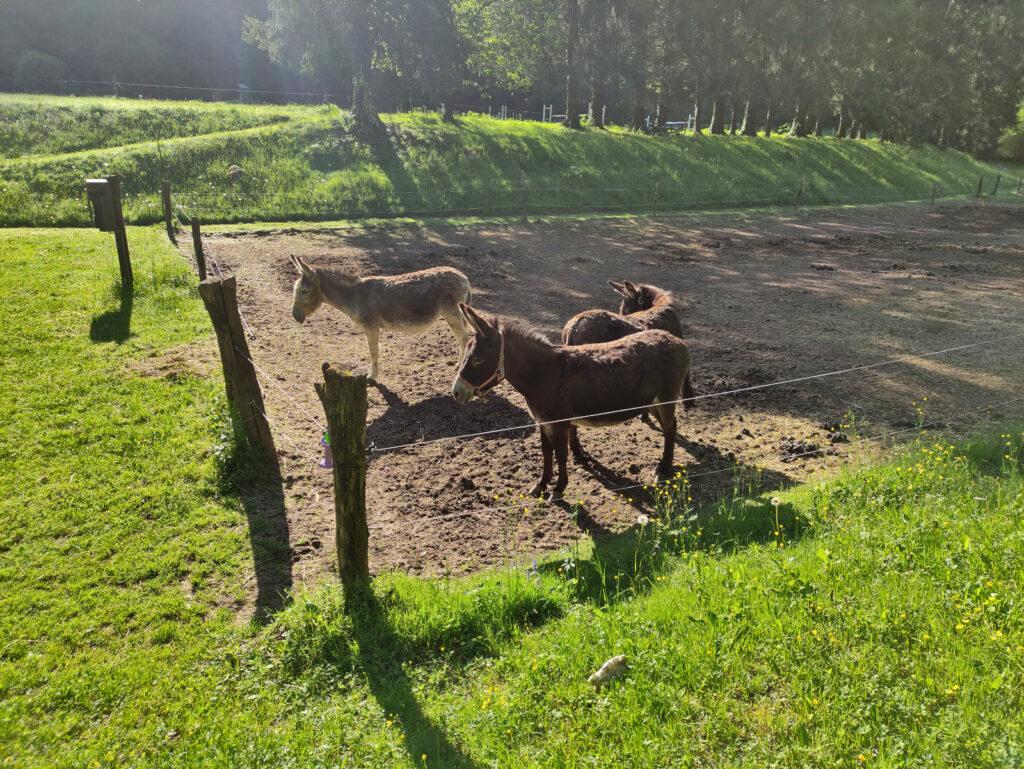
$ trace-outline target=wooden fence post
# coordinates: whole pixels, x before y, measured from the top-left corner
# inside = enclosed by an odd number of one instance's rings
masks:
[[[803,179],[801,179],[800,185],[795,197],[795,207],[799,207],[801,204],[804,191],[804,185],[805,183]]]
[[[269,457],[275,457],[275,452],[272,434],[265,415],[265,405],[241,321],[236,296],[236,280],[234,276],[204,280],[199,285],[198,289],[216,332],[225,381],[226,394],[234,416],[239,419],[247,440],[251,445],[260,449]]]
[[[996,178],[992,193],[992,197],[997,195],[1001,180],[1001,174],[997,174],[997,178]]]
[[[1020,195],[1022,190],[1022,186],[1024,186],[1024,177],[1023,177],[1019,179],[1018,184],[1017,191],[1017,195]]]
[[[122,208],[122,187],[120,175],[113,175],[107,178],[110,185],[113,204],[115,241],[117,249],[121,279],[122,290],[131,290],[133,286],[133,274]]]
[[[934,205],[937,193],[938,187],[937,183],[933,183],[933,186],[931,192],[931,204]]]
[[[168,237],[172,242],[176,241],[175,231],[173,221],[171,190],[171,185],[169,181],[165,180],[161,186],[161,196],[164,220],[167,231]]]
[[[980,198],[982,194],[983,182],[984,177],[980,175],[975,197]]]
[[[315,384],[316,391],[322,401],[327,421],[333,460],[333,480],[335,496],[336,530],[336,542],[340,578],[346,587],[369,578],[365,482],[367,467],[366,443],[367,389],[367,376],[323,363],[324,382]]]
[[[201,281],[207,280],[207,272],[201,232],[201,223],[198,216],[193,215],[191,222],[192,239],[198,274]]]
[[[660,180],[656,180],[654,186],[653,190],[652,207],[652,213],[656,215],[658,212],[659,201],[660,195]]]

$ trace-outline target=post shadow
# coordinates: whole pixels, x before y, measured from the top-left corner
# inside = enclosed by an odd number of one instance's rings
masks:
[[[345,607],[352,619],[353,630],[358,644],[357,657],[371,692],[387,717],[393,719],[404,735],[403,743],[412,763],[417,766],[421,765],[421,755],[427,755],[427,766],[440,766],[449,769],[476,769],[476,764],[463,750],[450,741],[444,731],[425,714],[417,700],[411,683],[401,663],[408,654],[389,624],[385,610],[367,582],[357,582],[345,589]]]
[[[248,456],[248,462],[240,478],[237,473],[229,479],[237,493],[246,517],[256,583],[255,620],[262,625],[268,622],[274,614],[287,604],[293,583],[291,551],[289,541],[289,528],[285,505],[282,477],[277,459],[265,459],[254,453]]]
[[[119,307],[115,310],[110,310],[93,317],[90,326],[90,339],[93,343],[114,342],[120,345],[130,338],[131,334],[130,326],[133,307],[133,289],[131,285],[121,285],[118,290],[119,296]]]

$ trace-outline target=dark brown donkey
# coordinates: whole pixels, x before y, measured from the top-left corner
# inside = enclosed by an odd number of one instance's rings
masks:
[[[671,293],[658,287],[646,284],[636,285],[626,280],[620,283],[609,281],[609,285],[623,297],[619,313],[598,309],[591,309],[578,314],[566,323],[562,331],[563,345],[579,345],[613,341],[641,331],[656,329],[664,330],[681,339],[682,335],[681,325],[673,307],[673,297]],[[574,456],[578,458],[584,454],[578,436],[578,430],[574,425],[570,434],[570,447]],[[689,371],[683,383],[683,397],[692,398],[695,394]],[[684,408],[688,410],[692,404],[684,400]],[[645,421],[649,421],[646,413],[641,416]]]
[[[612,342],[574,346],[554,346],[535,331],[509,319],[487,317],[465,305],[459,306],[476,335],[469,342],[453,387],[453,397],[462,404],[485,394],[505,379],[523,395],[539,428],[544,462],[542,477],[529,493],[534,496],[544,493],[553,476],[552,456],[557,457],[559,478],[548,499],[559,499],[568,483],[567,464],[570,428],[575,425],[606,426],[624,422],[649,409],[653,411],[664,432],[664,451],[657,469],[660,476],[668,476],[672,471],[676,428],[675,405],[690,369],[690,353],[685,343],[661,329],[639,332]]]

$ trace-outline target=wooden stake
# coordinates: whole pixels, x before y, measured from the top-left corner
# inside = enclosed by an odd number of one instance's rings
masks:
[[[937,183],[934,183],[932,188],[931,195],[931,204],[934,205],[936,197],[938,187]]]
[[[997,178],[996,178],[992,193],[993,197],[997,195],[1001,180],[1001,174],[997,174]]]
[[[323,363],[324,383],[316,383],[315,388],[323,404],[326,417],[333,460],[333,479],[335,496],[336,538],[339,572],[342,582],[346,587],[368,579],[368,527],[366,515],[366,483],[367,459],[366,452],[367,376]]]
[[[524,170],[521,174],[522,197],[521,204],[521,213],[520,220],[522,224],[528,224],[528,190],[527,177]]]
[[[207,279],[207,272],[201,232],[201,223],[199,217],[194,215],[191,220],[191,224],[192,238],[194,253],[197,265],[197,270],[200,280],[203,281]]]
[[[802,179],[798,190],[796,194],[795,201],[795,206],[798,207],[801,205],[803,193],[804,193],[804,180]]]
[[[122,290],[130,291],[133,286],[133,274],[122,208],[122,186],[120,176],[114,175],[107,178],[110,185],[113,204],[115,240],[118,256]]]
[[[236,280],[234,276],[223,278],[213,278],[202,281],[198,288],[215,330],[223,368],[226,392],[233,418],[239,421],[249,444],[261,450],[268,457],[276,457],[271,431],[265,415],[265,405],[241,321],[236,296]]]
[[[175,231],[173,221],[171,190],[171,185],[169,181],[165,180],[161,186],[161,195],[164,219],[168,237],[172,242],[176,242]]]
[[[983,182],[984,178],[982,174],[979,178],[976,194],[976,198],[980,198],[982,194]]]

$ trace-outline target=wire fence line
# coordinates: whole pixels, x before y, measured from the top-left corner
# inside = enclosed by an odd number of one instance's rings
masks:
[[[822,379],[940,356],[959,351],[1006,342],[1024,337],[1024,332],[919,354],[911,355],[809,375],[700,395],[664,402],[656,405],[670,405],[731,396],[799,383]],[[371,454],[377,454],[438,443],[527,430],[532,428],[640,411],[645,407],[632,407],[599,412],[554,420],[537,422],[470,433],[446,436],[382,447],[371,446],[368,450]],[[654,403],[645,408],[654,407]]]

